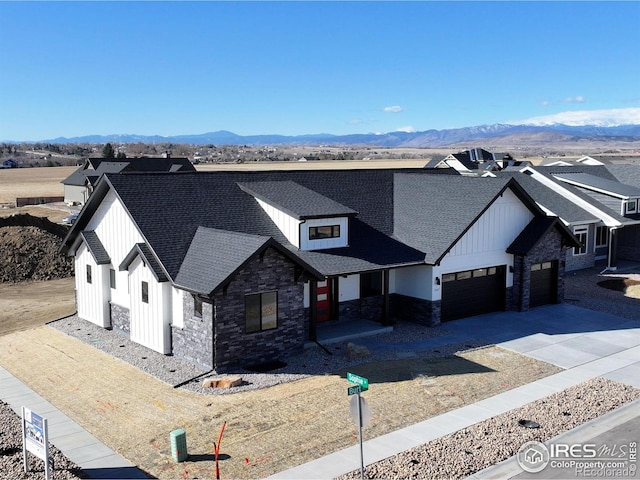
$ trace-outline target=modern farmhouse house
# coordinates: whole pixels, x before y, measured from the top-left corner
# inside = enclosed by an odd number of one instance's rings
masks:
[[[514,178],[477,178],[433,174],[423,169],[411,170],[369,170],[104,174],[62,245],[75,258],[78,317],[104,327],[118,329],[129,335],[131,340],[162,353],[179,356],[201,366],[222,372],[232,367],[279,359],[301,351],[306,341],[315,339],[318,326],[350,318],[364,318],[390,324],[401,319],[428,325],[494,311],[525,310],[535,306],[562,301],[566,249],[581,246],[559,219],[540,208]]]
[[[84,163],[69,176],[62,181],[64,188],[64,202],[71,204],[85,204],[102,174],[107,173],[134,172],[160,172],[195,171],[194,167],[187,157],[173,158],[169,156],[155,158],[151,157],[127,158],[122,159],[116,158],[87,158]]]

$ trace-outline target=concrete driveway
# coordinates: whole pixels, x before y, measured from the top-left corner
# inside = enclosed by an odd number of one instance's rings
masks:
[[[405,346],[413,351],[430,350],[446,345],[473,342],[492,344],[560,366],[564,371],[484,400],[430,419],[410,427],[365,442],[366,448],[365,463],[369,464],[515,408],[599,376],[618,381],[640,388],[640,322],[581,308],[566,303],[541,307],[525,312],[499,312],[442,324],[449,334],[417,341]],[[359,468],[352,460],[358,456],[352,447],[274,475],[270,478],[332,478]],[[478,472],[473,478],[508,478],[522,472],[512,458],[499,468]],[[604,433],[620,426],[627,430],[634,425],[640,403],[634,402],[630,416],[622,417],[620,422],[606,423]],[[394,349],[398,346],[368,337],[357,342],[371,348]],[[585,438],[585,430],[577,429],[577,440]],[[613,431],[609,435],[617,435],[618,431]]]

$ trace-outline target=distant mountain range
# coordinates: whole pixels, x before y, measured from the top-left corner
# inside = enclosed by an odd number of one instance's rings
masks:
[[[640,125],[599,126],[595,125],[571,126],[562,124],[542,125],[522,125],[495,124],[452,129],[432,130],[417,132],[392,132],[381,134],[357,134],[343,135],[321,134],[292,136],[276,135],[255,135],[243,136],[227,131],[219,131],[201,134],[169,136],[147,136],[131,134],[107,135],[96,135],[68,138],[63,137],[42,141],[49,143],[90,143],[94,144],[107,143],[159,143],[168,142],[179,144],[203,145],[207,144],[226,145],[361,145],[384,147],[413,147],[417,148],[444,147],[474,143],[490,143],[494,145],[516,145],[520,144],[551,145],[558,143],[582,143],[586,141],[605,142],[640,142]]]

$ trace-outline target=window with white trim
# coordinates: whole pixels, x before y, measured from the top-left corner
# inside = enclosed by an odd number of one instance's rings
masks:
[[[638,209],[637,206],[637,201],[636,199],[632,199],[625,202],[625,214],[632,214],[637,213]]]
[[[598,247],[603,247],[608,245],[608,227],[604,226],[598,226],[597,228],[596,226],[595,241],[595,246]]]
[[[573,255],[582,255],[587,253],[588,228],[587,226],[582,227],[574,227],[574,235],[582,245],[579,247],[574,247],[573,251]]]

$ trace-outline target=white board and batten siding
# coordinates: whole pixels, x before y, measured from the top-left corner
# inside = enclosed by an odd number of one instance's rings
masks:
[[[77,311],[79,317],[104,328],[111,326],[110,315],[110,308],[109,304],[110,298],[109,265],[98,265],[89,251],[86,245],[82,244],[78,249],[75,256],[75,280],[77,304]],[[88,280],[87,265],[91,270],[91,284]]]
[[[119,266],[135,244],[144,242],[143,238],[114,192],[110,191],[100,205],[87,225],[86,230],[94,230],[102,243],[111,260],[112,267],[116,272],[116,288],[111,291],[111,301],[125,308],[129,307],[128,271],[119,271]]]
[[[348,246],[348,217],[334,217],[330,218],[308,219],[300,226],[300,250],[307,251],[344,247]],[[309,239],[309,228],[314,227],[333,226],[338,225],[340,229],[340,236],[333,238],[314,239],[314,240]]]
[[[160,353],[166,354],[171,353],[171,339],[170,328],[172,309],[172,288],[169,282],[158,282],[151,271],[144,263],[139,256],[133,261],[129,267],[130,295],[130,339]],[[148,292],[147,302],[143,302],[142,289],[142,282],[147,282]]]
[[[279,229],[286,237],[291,244],[300,249],[300,227],[301,221],[271,205],[259,199],[256,199],[258,203],[263,209]]]
[[[438,276],[442,274],[501,265],[513,266],[513,255],[506,253],[506,250],[533,218],[533,214],[518,198],[511,190],[507,189],[484,213],[444,257],[439,267],[434,267],[434,274]],[[513,275],[507,270],[506,287],[513,286]]]

